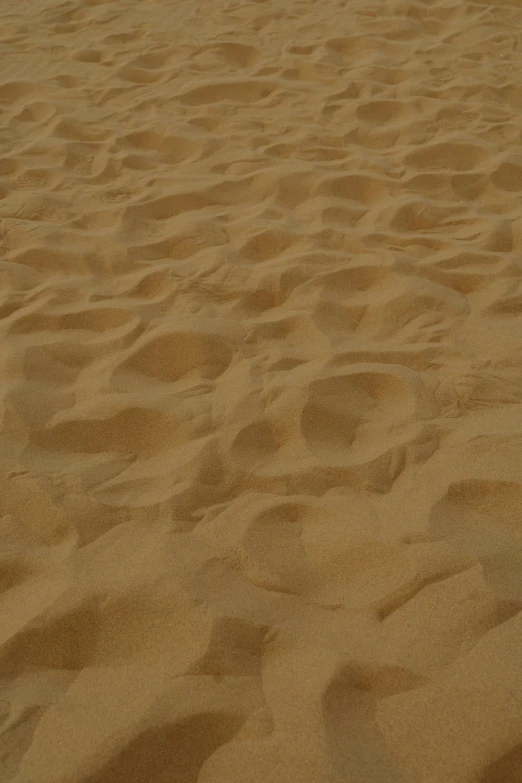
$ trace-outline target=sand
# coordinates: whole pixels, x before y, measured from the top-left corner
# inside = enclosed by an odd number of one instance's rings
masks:
[[[522,9],[519,2],[322,0],[265,1],[104,0],[4,0],[0,12],[0,779],[4,783],[520,783],[522,776]]]

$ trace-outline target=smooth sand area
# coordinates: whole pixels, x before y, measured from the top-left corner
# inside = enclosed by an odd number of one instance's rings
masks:
[[[522,5],[520,1],[420,0],[176,0],[0,0],[0,783],[522,783]]]

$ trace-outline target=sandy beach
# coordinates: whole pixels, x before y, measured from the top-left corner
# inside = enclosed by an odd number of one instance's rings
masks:
[[[0,14],[0,773],[1,783],[522,783],[522,5],[516,0],[320,0],[175,0],[1,1]]]

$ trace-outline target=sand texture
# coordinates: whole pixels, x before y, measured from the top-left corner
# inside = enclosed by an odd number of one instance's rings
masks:
[[[520,1],[420,0],[116,0],[1,0],[0,28],[0,783],[522,783],[522,6]]]

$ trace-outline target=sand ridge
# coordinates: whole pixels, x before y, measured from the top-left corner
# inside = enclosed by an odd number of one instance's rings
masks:
[[[32,0],[29,6],[5,0],[0,11],[0,521],[0,779],[11,783],[521,783],[522,438],[522,261],[521,9],[515,1],[438,0],[245,0],[145,0]]]

